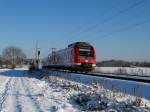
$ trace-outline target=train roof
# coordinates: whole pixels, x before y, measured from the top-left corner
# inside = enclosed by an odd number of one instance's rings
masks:
[[[69,45],[67,46],[69,47],[82,46],[92,46],[87,42],[75,42]]]

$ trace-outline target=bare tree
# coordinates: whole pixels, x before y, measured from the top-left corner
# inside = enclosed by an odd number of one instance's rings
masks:
[[[26,57],[25,53],[19,48],[17,47],[12,46],[5,48],[2,53],[2,57],[5,64],[8,65],[21,65],[23,61]]]

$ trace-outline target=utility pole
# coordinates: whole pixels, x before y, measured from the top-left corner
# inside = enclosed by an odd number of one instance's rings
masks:
[[[15,50],[16,49],[12,48],[12,66],[11,64],[12,68],[15,68],[16,64],[15,66],[15,56],[16,58],[15,54],[16,56]]]
[[[56,48],[51,48],[52,50],[52,64],[55,64],[55,54]]]
[[[38,40],[36,41],[35,52],[35,62],[37,58],[38,45]]]
[[[38,40],[36,40],[35,51],[35,55],[34,64],[35,68],[38,68]]]
[[[38,47],[38,39],[36,42],[35,55],[35,66],[37,69],[41,68],[40,65],[40,49]]]
[[[41,52],[39,48],[38,47],[37,54],[38,65],[38,69],[42,68],[41,65],[40,56]]]

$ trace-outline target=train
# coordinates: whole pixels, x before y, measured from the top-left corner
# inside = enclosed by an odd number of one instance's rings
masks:
[[[56,69],[60,69],[72,71],[92,71],[96,65],[96,52],[94,47],[90,44],[86,42],[75,42],[71,44],[67,46],[67,48],[56,51],[51,51],[53,52],[49,54],[43,63],[43,68]]]

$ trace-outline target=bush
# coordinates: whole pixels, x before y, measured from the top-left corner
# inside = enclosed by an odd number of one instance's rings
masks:
[[[105,110],[107,107],[108,102],[109,102],[107,98],[102,96],[101,95],[101,94],[96,93],[90,94],[92,93],[81,93],[77,95],[74,97],[75,102],[79,105],[85,108],[85,110],[95,111],[100,110]]]

